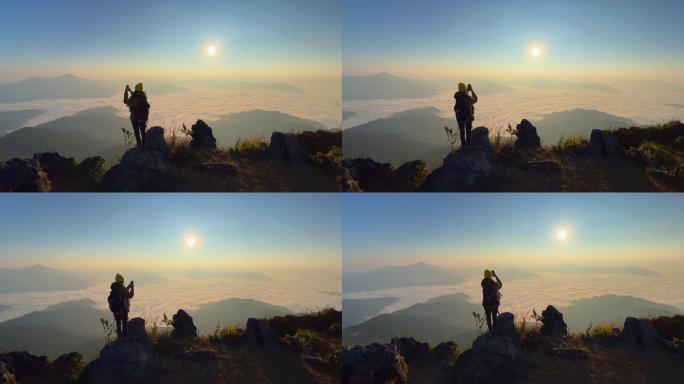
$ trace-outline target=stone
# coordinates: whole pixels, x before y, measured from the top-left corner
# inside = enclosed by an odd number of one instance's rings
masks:
[[[383,190],[386,183],[392,171],[392,166],[388,163],[380,163],[368,158],[358,158],[356,159],[343,160],[343,167],[347,169],[348,173],[362,191],[374,191]]]
[[[16,159],[12,159],[0,164],[0,192],[49,192],[51,189],[51,182],[47,173],[42,168],[39,162],[33,159],[28,160]]]
[[[442,165],[427,176],[424,185],[425,191],[444,192],[479,192],[498,191],[502,189],[502,179],[499,166],[496,162],[494,151],[488,137],[488,129],[484,127],[479,127],[472,130],[471,143],[468,147],[462,147],[450,153],[444,160]]]
[[[473,343],[472,347],[458,357],[457,362],[459,383],[493,383],[510,382],[522,379],[528,375],[530,370],[530,361],[521,343],[519,333],[515,327],[513,314],[506,312],[498,316],[495,330],[479,336]]]
[[[398,352],[395,346],[375,343],[365,346],[356,346],[352,348],[345,347],[342,352],[342,383],[390,383],[403,384],[408,382],[408,368],[404,359]]]
[[[527,119],[523,119],[520,124],[516,125],[515,135],[517,138],[515,142],[515,147],[519,149],[531,149],[535,150],[541,148],[541,140],[534,125],[530,123]]]
[[[395,346],[399,354],[403,357],[408,361],[412,361],[428,353],[430,349],[428,343],[423,343],[419,342],[412,338],[408,337],[403,337],[399,338],[393,338],[390,343]]]
[[[41,152],[34,154],[33,159],[37,161],[40,165],[42,169],[50,175],[54,170],[58,168],[71,167],[75,167],[75,160],[72,158],[67,158],[62,156],[58,153],[54,152]]]
[[[624,151],[621,147],[613,135],[609,132],[597,129],[591,130],[589,147],[593,156],[612,157],[622,154]]]
[[[427,176],[427,166],[425,162],[421,160],[415,160],[403,164],[398,168],[390,173],[388,183],[389,184],[387,190],[394,192],[413,192],[417,191],[421,188],[422,184]]]
[[[565,336],[568,333],[567,326],[563,318],[563,314],[559,311],[552,305],[548,305],[546,309],[541,312],[541,318],[542,325],[540,331],[542,334]]]
[[[197,150],[207,150],[212,151],[217,149],[217,145],[216,140],[213,134],[212,128],[207,125],[203,120],[197,120],[197,122],[191,127],[191,131],[190,135],[192,138],[190,145],[191,148]]]
[[[311,158],[300,143],[296,135],[288,133],[274,132],[273,131],[268,149],[270,154],[271,159],[278,162],[282,162],[286,164],[308,164],[311,162]]]
[[[267,321],[254,318],[249,318],[246,325],[245,336],[248,345],[267,348],[280,346],[283,344]]]
[[[196,326],[194,324],[193,319],[187,312],[180,308],[172,317],[172,321],[173,329],[171,333],[171,337],[175,339],[195,339],[198,335]]]
[[[663,343],[652,323],[644,319],[638,319],[634,317],[627,317],[624,322],[622,337],[623,343],[625,347],[643,350],[651,349],[661,347]]]

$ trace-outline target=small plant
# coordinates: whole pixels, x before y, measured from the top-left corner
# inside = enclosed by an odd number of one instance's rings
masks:
[[[476,312],[472,312],[472,315],[474,319],[476,327],[481,331],[483,329],[486,322],[485,318],[480,314]]]
[[[111,321],[102,318],[100,319],[103,330],[103,336],[105,337],[106,343],[110,343],[111,339],[112,336],[115,330],[115,326],[113,322],[109,322]]]
[[[578,136],[571,136],[567,137],[561,136],[558,142],[551,148],[556,152],[560,152],[576,154],[580,153],[586,149],[588,145],[587,141],[584,137]]]
[[[317,355],[326,358],[328,358],[334,351],[330,343],[326,339],[322,337],[317,333],[313,331],[305,329],[298,329],[294,336],[304,348],[310,350]]]
[[[447,142],[451,149],[452,150],[454,150],[457,142],[459,138],[459,132],[454,132],[454,130],[453,129],[446,126],[444,127],[447,137]]]
[[[530,319],[535,321],[537,323],[542,322],[543,317],[542,317],[541,313],[539,313],[535,310],[537,309],[533,309],[531,315],[530,314]]]
[[[256,138],[246,140],[238,139],[232,149],[232,152],[239,155],[247,157],[258,157],[264,155],[268,146],[263,140]]]
[[[234,325],[222,327],[218,324],[212,334],[207,336],[208,341],[217,344],[223,344],[232,345],[237,344],[242,341],[244,334],[244,330]]]
[[[614,326],[608,324],[604,324],[594,325],[590,322],[584,330],[579,332],[578,336],[582,339],[589,340],[602,339],[608,338],[614,335]]]
[[[133,147],[133,142],[134,144],[135,137],[132,131],[128,129],[124,128],[120,128],[124,136],[124,143],[126,148],[129,149]]]
[[[680,148],[684,148],[684,136],[679,136],[675,139],[674,143],[676,147]]]
[[[170,133],[167,138],[167,143],[171,152],[174,153],[178,153],[179,151],[187,146],[188,142],[187,138],[191,135],[191,130],[183,123],[180,128],[177,125],[170,129]]]

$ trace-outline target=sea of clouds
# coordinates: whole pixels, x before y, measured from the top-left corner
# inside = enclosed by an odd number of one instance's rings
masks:
[[[329,128],[340,127],[340,94],[339,87],[316,87],[302,88],[302,92],[292,92],[252,89],[232,89],[218,90],[196,87],[183,91],[155,95],[153,90],[148,91],[148,99],[151,104],[149,126],[159,125],[166,128],[180,128],[184,122],[189,127],[198,119],[209,121],[215,121],[228,114],[257,109],[276,111],[319,122]],[[40,115],[23,123],[22,126],[33,126],[67,116],[89,109],[110,106],[115,107],[121,117],[129,116],[127,106],[123,104],[123,88],[121,93],[104,98],[40,100],[15,103],[0,103],[0,111],[13,111],[35,109],[43,111]]]
[[[675,120],[684,120],[684,92],[680,91],[646,90],[637,88],[610,92],[575,89],[541,89],[522,87],[512,87],[511,90],[483,94],[479,94],[479,100],[476,106],[476,117],[475,126],[485,125],[492,130],[501,130],[510,123],[513,127],[524,118],[531,120],[541,119],[546,114],[578,108],[597,110],[614,115],[631,119],[638,124],[649,124]],[[344,129],[360,125],[381,118],[386,118],[398,112],[417,108],[432,107],[439,109],[442,117],[453,118],[453,91],[445,91],[428,98],[392,100],[369,100],[343,101],[343,110],[354,114],[343,121],[342,128]]]
[[[270,304],[284,306],[295,312],[303,312],[331,307],[339,309],[341,307],[339,278],[319,277],[294,278],[280,277],[269,280],[227,279],[199,279],[172,277],[168,281],[150,284],[136,283],[135,294],[131,306],[131,317],[139,316],[151,321],[158,319],[165,313],[169,315],[175,313],[180,307],[191,312],[203,304],[233,298],[253,299]],[[0,321],[5,321],[35,311],[41,310],[59,303],[87,298],[95,301],[97,309],[108,310],[107,301],[111,282],[103,281],[82,290],[51,292],[39,292],[0,294],[0,303],[11,306],[0,313]]]
[[[530,313],[534,309],[540,311],[550,304],[558,307],[567,306],[574,300],[611,294],[637,297],[659,303],[677,306],[684,314],[684,296],[672,293],[677,292],[684,292],[684,281],[675,276],[646,276],[611,274],[576,274],[545,273],[530,278],[507,281],[505,276],[501,276],[503,284],[500,312],[509,311],[516,313]],[[357,299],[387,297],[397,297],[398,301],[384,308],[372,317],[382,313],[390,313],[441,296],[458,293],[466,294],[470,303],[481,304],[482,294],[480,283],[482,277],[474,277],[458,284],[423,287],[409,287],[350,293],[344,293],[344,299]]]

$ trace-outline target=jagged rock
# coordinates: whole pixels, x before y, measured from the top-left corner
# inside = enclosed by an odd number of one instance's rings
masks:
[[[537,172],[551,173],[560,171],[561,167],[561,163],[556,160],[533,160],[521,165],[521,168]]]
[[[389,191],[398,192],[415,192],[420,188],[427,175],[427,166],[425,162],[421,160],[417,160],[405,163],[395,170],[389,175]]]
[[[450,153],[443,161],[443,165],[432,172],[425,180],[424,187],[427,191],[444,192],[454,191],[467,192],[474,192],[497,191],[501,189],[502,180],[499,167],[496,161],[493,149],[488,137],[488,129],[484,127],[479,127],[472,130],[471,143],[468,147],[462,147]]]
[[[247,322],[245,333],[247,344],[251,346],[267,347],[274,347],[282,345],[281,341],[267,321],[254,318],[249,318]]]
[[[551,350],[551,354],[559,357],[566,360],[577,361],[587,360],[589,356],[588,350],[584,348],[562,348],[554,348]]]
[[[349,169],[341,165],[339,172],[338,171],[339,177],[340,191],[345,192],[363,192],[357,180],[352,177]]]
[[[37,161],[40,165],[42,169],[50,175],[53,171],[59,168],[70,168],[76,166],[74,158],[67,158],[62,156],[58,153],[54,152],[40,152],[33,155],[33,159]]]
[[[174,191],[177,181],[177,176],[173,168],[170,157],[170,152],[164,140],[163,127],[154,127],[146,131],[146,146],[139,148],[134,148],[126,151],[119,164],[114,165],[104,176],[103,181],[106,190],[118,192],[151,192]]]
[[[84,361],[81,354],[74,352],[60,356],[49,364],[46,356],[35,356],[27,352],[18,352],[0,353],[0,383],[43,384],[41,383],[62,384],[71,384],[75,381],[83,365]]]
[[[536,127],[532,124],[526,119],[523,119],[520,124],[516,125],[515,135],[517,138],[515,142],[515,147],[519,149],[537,149],[541,147],[541,141],[539,136],[538,136]]]
[[[74,352],[66,354],[60,356],[55,360],[49,364],[46,376],[50,379],[45,381],[56,384],[67,384],[74,383],[78,377],[85,363],[83,356],[79,353]]]
[[[216,140],[214,136],[211,128],[202,120],[197,120],[197,122],[191,127],[191,131],[190,135],[192,139],[189,146],[193,149],[206,150],[214,151],[217,147]]]
[[[9,370],[7,366],[4,362],[0,361],[0,384],[18,384],[15,377]]]
[[[0,362],[4,363],[8,371],[13,374],[17,381],[22,382],[36,382],[47,369],[48,361],[46,356],[36,356],[24,351],[20,352],[10,352],[0,354]]]
[[[411,361],[427,353],[430,349],[428,343],[423,343],[419,342],[412,338],[408,337],[403,337],[399,338],[393,338],[390,344],[395,346],[398,353],[402,356],[408,361]]]
[[[662,342],[654,326],[648,320],[631,317],[627,317],[624,322],[622,337],[623,339],[623,343],[626,347],[644,350],[662,346]]]
[[[559,311],[552,305],[548,305],[546,309],[542,311],[541,315],[542,317],[541,321],[542,325],[540,331],[545,334],[558,335],[564,336],[568,333],[566,324],[563,318],[563,314]]]
[[[141,384],[155,384],[161,382],[159,364],[151,349],[151,343],[145,329],[145,321],[141,318],[135,318],[128,321],[128,337],[122,341],[117,340],[105,346],[100,352],[99,357],[87,365],[82,372],[81,383],[86,384],[118,384],[122,383]]]
[[[198,336],[196,327],[194,324],[193,319],[187,312],[182,309],[179,309],[176,314],[173,315],[172,320],[173,329],[171,333],[172,338],[179,339],[193,339]]]
[[[51,182],[46,172],[43,170],[38,161],[32,159],[28,160],[16,159],[12,159],[0,164],[0,192],[47,192],[51,190]]]
[[[520,340],[520,335],[515,327],[513,314],[506,312],[498,316],[495,330],[479,336],[473,343],[472,348],[460,355],[456,363],[459,368],[459,383],[494,383],[509,382],[523,378],[528,375],[530,369],[528,356],[525,352]]]
[[[616,156],[623,153],[623,150],[613,135],[609,132],[597,129],[591,130],[590,139],[590,144],[589,144],[591,152],[594,156],[611,157]]]
[[[271,138],[270,143],[268,148],[271,158],[275,161],[283,162],[287,164],[307,164],[311,161],[310,157],[306,152],[300,143],[296,135],[277,132],[273,132]]]
[[[398,384],[407,383],[408,372],[408,368],[404,359],[392,345],[385,345],[374,343],[366,346],[356,346],[352,348],[345,348],[342,352],[342,379],[344,384],[363,384],[384,383],[389,382]]]
[[[47,174],[51,182],[51,191],[94,191],[98,189],[99,183],[106,170],[106,162],[102,157],[98,156],[87,158],[77,164],[73,158],[66,158],[55,152],[42,152],[34,154],[33,159],[39,162],[42,168]]]
[[[382,185],[389,177],[392,171],[392,166],[388,163],[380,163],[368,158],[359,158],[355,159],[344,160],[343,165],[348,171],[351,178],[357,182],[362,191],[373,191],[378,189],[382,189]]]

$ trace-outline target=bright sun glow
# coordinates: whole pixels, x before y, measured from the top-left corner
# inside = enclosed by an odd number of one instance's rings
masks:
[[[568,233],[567,230],[563,229],[562,229],[558,231],[557,236],[559,240],[563,240],[567,237]]]
[[[197,240],[194,236],[190,236],[186,238],[185,242],[187,246],[191,248],[195,246],[197,242]]]
[[[540,56],[542,52],[541,48],[537,46],[535,46],[531,48],[530,53],[533,58],[536,58]]]
[[[207,54],[212,57],[216,55],[217,51],[217,47],[212,45],[207,48]]]

